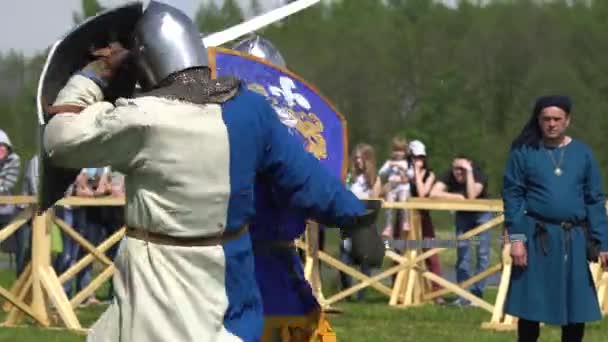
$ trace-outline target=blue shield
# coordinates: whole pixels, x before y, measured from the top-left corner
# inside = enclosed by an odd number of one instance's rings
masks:
[[[346,172],[347,150],[346,123],[343,117],[328,100],[323,97],[316,89],[294,73],[253,56],[230,50],[218,48],[209,48],[210,65],[214,77],[233,75],[237,77],[247,84],[248,88],[266,97],[283,123],[294,137],[300,141],[305,150],[311,153],[336,177],[344,180]],[[305,231],[306,217],[296,211],[289,208],[275,195],[273,186],[264,180],[257,179],[255,190],[256,204],[256,215],[250,225],[255,257],[256,279],[262,295],[265,316],[284,316],[303,315],[309,313],[319,305],[304,275],[302,264],[294,250],[278,251],[266,248],[269,242],[291,242]]]
[[[233,75],[244,81],[250,89],[265,96],[272,105],[281,120],[289,129],[292,134],[298,137],[305,149],[311,153],[338,178],[344,180],[346,174],[347,158],[347,146],[346,123],[344,118],[326,98],[302,78],[290,71],[274,65],[256,57],[231,50],[219,48],[209,48],[210,62],[214,77]]]

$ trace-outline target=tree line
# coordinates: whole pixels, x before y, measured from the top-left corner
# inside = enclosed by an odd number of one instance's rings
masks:
[[[431,0],[341,0],[321,3],[258,32],[276,45],[284,56],[289,68],[313,84],[332,101],[348,121],[349,146],[365,141],[376,147],[380,161],[388,156],[390,141],[394,135],[402,135],[409,139],[419,139],[426,143],[433,168],[438,171],[446,169],[455,153],[470,154],[488,173],[493,197],[499,196],[504,164],[510,143],[529,117],[535,98],[543,94],[558,93],[570,95],[574,101],[571,134],[587,142],[592,148],[605,176],[608,175],[608,154],[603,153],[604,133],[608,128],[608,101],[605,95],[608,90],[608,26],[608,1],[560,0],[547,2],[528,0],[494,1],[483,6],[463,1],[455,9]],[[35,127],[36,123],[35,91],[45,54],[27,58],[15,51],[0,56],[0,128],[7,131],[22,158],[29,158],[36,149]],[[207,1],[194,17],[202,32],[211,33],[243,21],[244,14],[234,0],[227,0],[220,6]],[[83,12],[73,16],[76,23],[102,9],[95,0],[83,0]],[[259,1],[252,0],[253,11],[260,11]]]

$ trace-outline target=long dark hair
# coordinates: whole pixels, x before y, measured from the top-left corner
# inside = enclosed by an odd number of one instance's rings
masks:
[[[511,145],[511,148],[514,149],[524,146],[530,146],[535,148],[539,148],[539,143],[542,137],[541,130],[538,121],[538,113],[533,113],[528,121],[521,131],[519,135],[514,139]]]

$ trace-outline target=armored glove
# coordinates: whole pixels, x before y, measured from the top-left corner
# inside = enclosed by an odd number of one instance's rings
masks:
[[[365,265],[371,267],[381,267],[385,252],[385,248],[380,235],[376,228],[375,224],[381,207],[382,201],[378,200],[363,200],[367,210],[363,215],[355,218],[345,226],[341,227],[343,236],[351,239],[351,257],[356,264]]]
[[[109,87],[109,83],[123,83],[122,80],[118,80],[119,71],[123,66],[130,55],[130,51],[126,49],[118,42],[114,42],[103,48],[91,51],[91,56],[95,59],[86,65],[79,73],[89,78],[95,82],[104,90],[111,88],[110,91],[117,87]],[[56,106],[49,106],[46,111],[47,115],[52,115],[65,112],[78,113],[82,111],[83,107],[72,105],[60,105]],[[130,74],[126,76],[132,78]]]
[[[92,51],[92,56],[97,58],[86,66],[82,71],[85,73],[92,73],[101,79],[103,82],[108,83],[113,79],[117,71],[129,57],[130,52],[117,42],[113,42],[106,47]]]

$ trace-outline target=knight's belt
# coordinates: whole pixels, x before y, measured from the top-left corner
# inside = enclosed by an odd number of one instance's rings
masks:
[[[236,230],[225,231],[221,234],[208,236],[190,237],[179,237],[156,233],[141,228],[133,227],[127,227],[126,234],[128,237],[153,243],[155,244],[175,246],[193,247],[198,246],[212,246],[221,245],[227,242],[237,239],[247,232],[248,228],[247,223]]]

